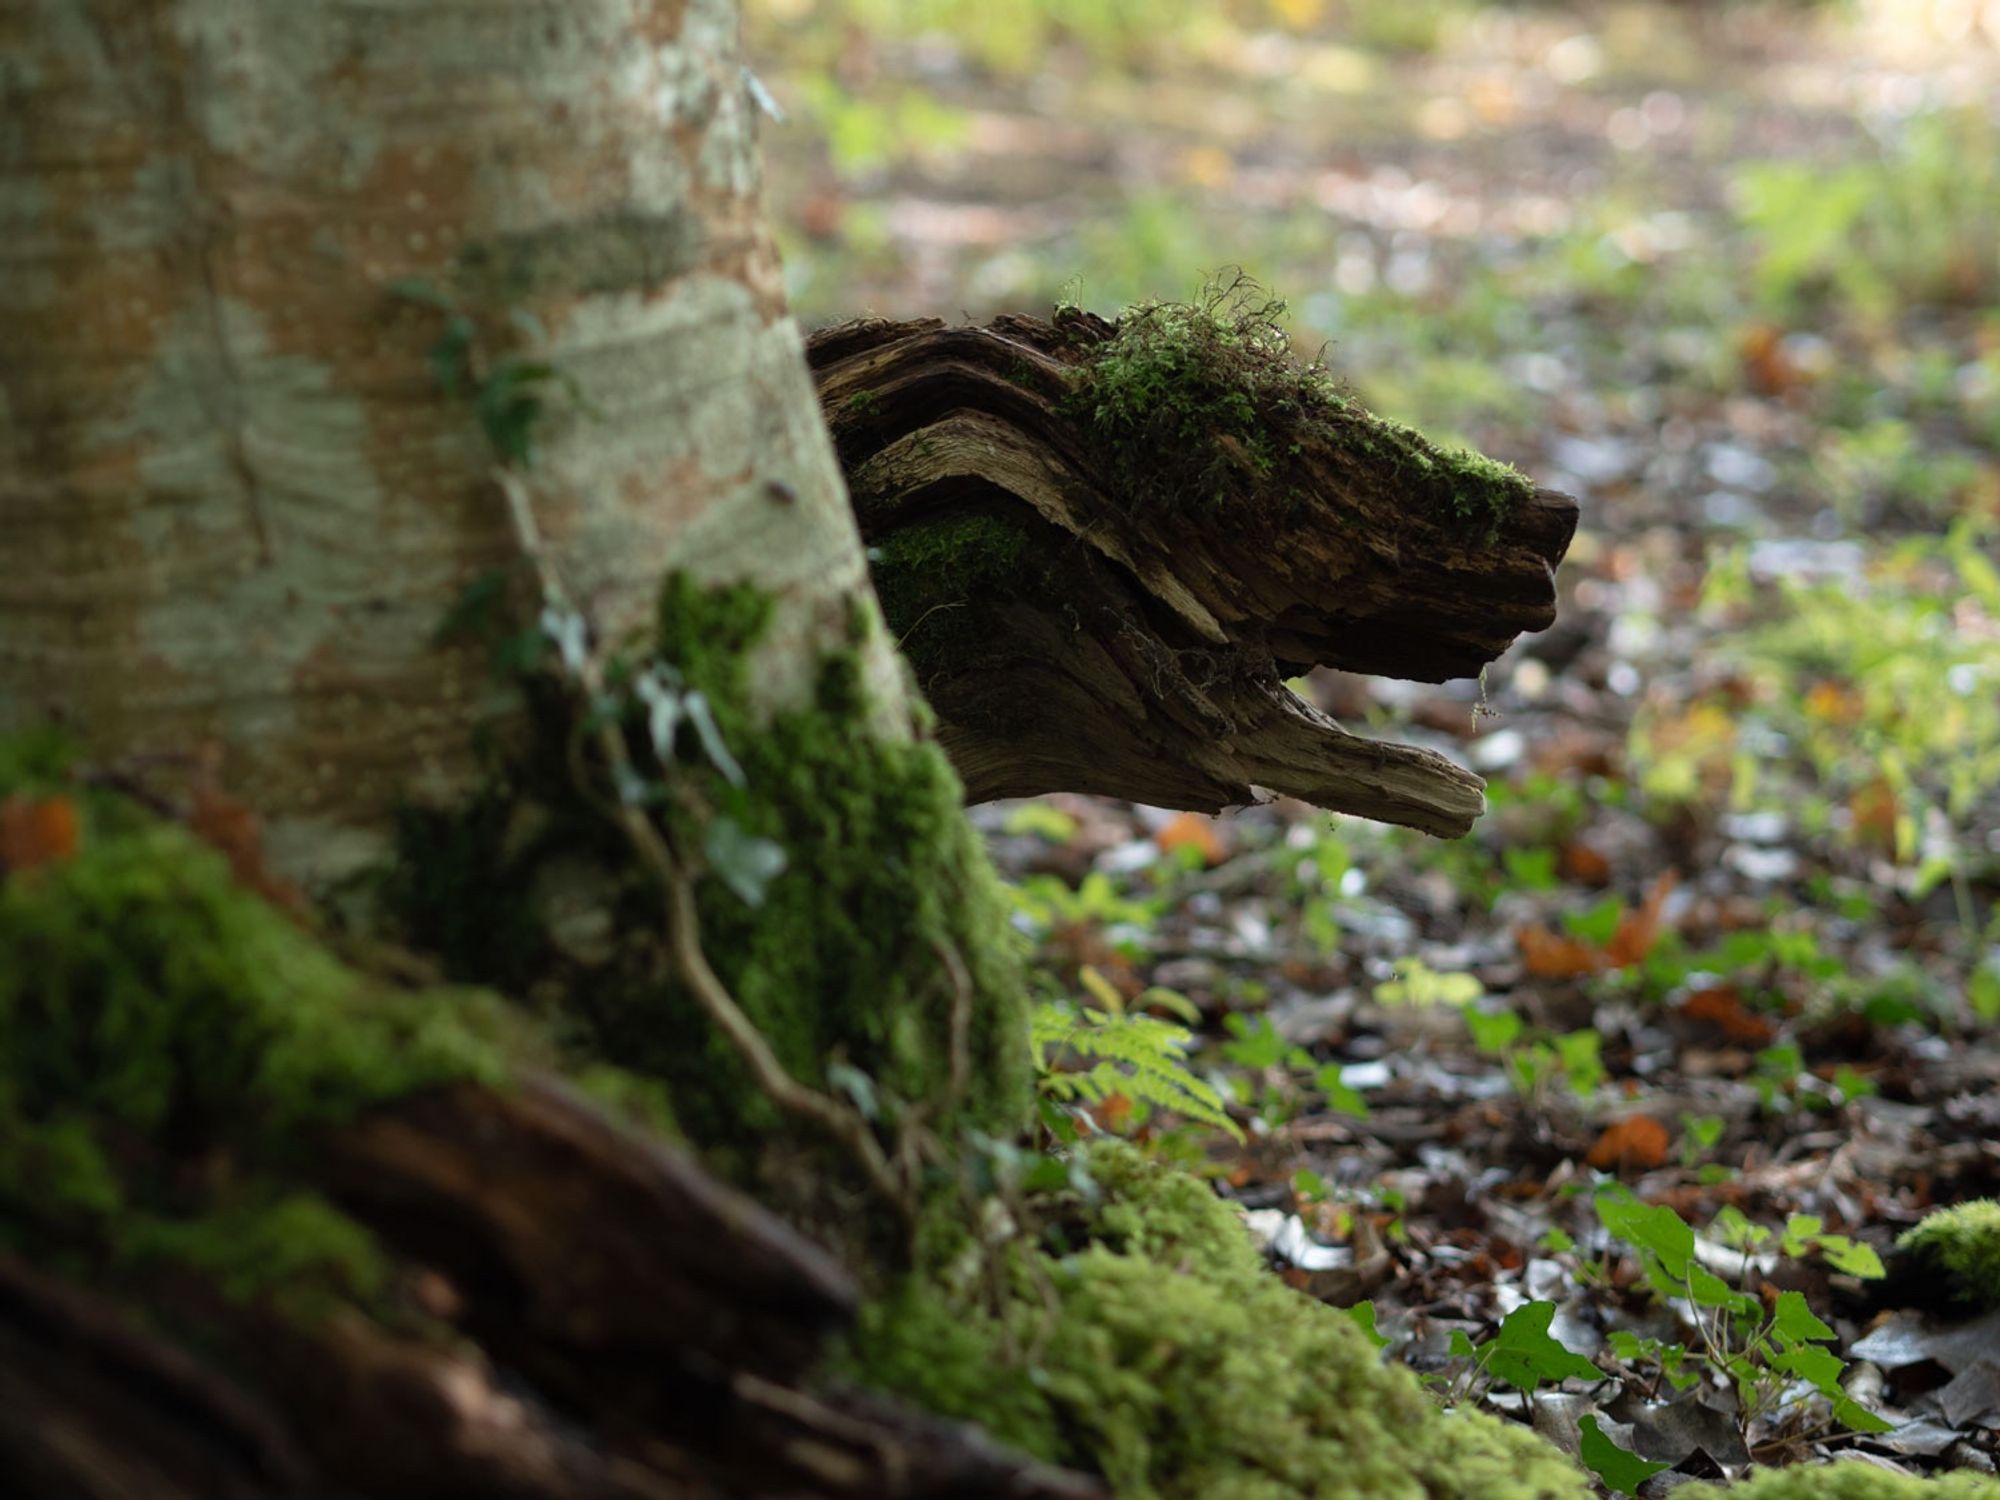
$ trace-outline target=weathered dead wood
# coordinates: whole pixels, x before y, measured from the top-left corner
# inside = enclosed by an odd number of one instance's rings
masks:
[[[541,1081],[503,1092],[467,1085],[413,1098],[365,1117],[327,1140],[319,1184],[375,1230],[431,1321],[428,1333],[402,1332],[349,1311],[304,1322],[265,1306],[233,1303],[186,1275],[136,1296],[168,1327],[200,1329],[201,1360],[101,1296],[0,1259],[0,1490],[21,1500],[663,1500],[669,1497],[1014,1497],[1079,1500],[1102,1493],[1092,1481],[1030,1463],[968,1427],[811,1384],[824,1334],[850,1316],[857,1296],[848,1275],[788,1225],[706,1176],[693,1161],[615,1124],[559,1084]]]
[[[865,320],[815,333],[807,347],[886,605],[895,587],[883,563],[923,567],[921,549],[900,546],[919,531],[974,517],[1002,518],[1026,536],[1033,587],[973,583],[895,624],[940,720],[939,737],[975,800],[1076,789],[1208,812],[1280,792],[1330,808],[1449,835],[1465,832],[1482,808],[1482,781],[1436,753],[1353,737],[1283,684],[1311,664],[1426,681],[1474,675],[1521,634],[1555,620],[1554,572],[1577,522],[1574,501],[1548,490],[1527,492],[1493,527],[1418,502],[1383,463],[1355,447],[1307,435],[1295,462],[1311,481],[1283,511],[1247,505],[1203,515],[1128,507],[1065,398],[1112,324],[1072,311],[1053,322],[1006,316],[982,328]]]

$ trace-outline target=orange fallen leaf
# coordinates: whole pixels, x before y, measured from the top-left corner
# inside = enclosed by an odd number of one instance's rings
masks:
[[[1770,324],[1757,324],[1747,328],[1739,335],[1738,350],[1746,380],[1757,394],[1765,396],[1783,396],[1800,383],[1801,373],[1786,352],[1784,329]]]
[[[1205,864],[1214,865],[1226,858],[1226,852],[1213,820],[1195,812],[1182,812],[1165,824],[1154,836],[1154,842],[1163,853],[1171,853],[1189,846],[1199,851]]]
[[[1895,787],[1885,777],[1879,777],[1853,793],[1848,802],[1853,830],[1859,840],[1890,854],[1896,850],[1899,815],[1899,801]]]
[[[1553,932],[1536,924],[1525,924],[1514,933],[1528,974],[1543,978],[1573,978],[1600,972],[1607,966],[1603,951],[1592,944]]]
[[[1587,885],[1600,887],[1610,883],[1611,863],[1600,851],[1581,841],[1574,841],[1562,845],[1559,855],[1559,870],[1565,879]]]
[[[38,798],[17,794],[0,801],[0,871],[19,871],[68,860],[76,854],[81,840],[81,816],[73,799],[60,795]]]
[[[1678,882],[1678,872],[1669,869],[1659,876],[1639,909],[1625,913],[1605,951],[1609,967],[1622,968],[1642,961],[1657,943],[1664,904]]]
[[[1113,1133],[1121,1132],[1133,1113],[1133,1101],[1118,1091],[1107,1095],[1087,1111],[1095,1121],[1106,1130]]]
[[[1650,1116],[1636,1115],[1607,1126],[1588,1153],[1587,1162],[1593,1167],[1600,1170],[1640,1171],[1658,1167],[1666,1160],[1671,1144],[1671,1137],[1666,1127]]]
[[[1525,924],[1515,931],[1516,942],[1528,972],[1539,978],[1571,978],[1622,968],[1642,961],[1657,943],[1664,903],[1678,882],[1677,872],[1669,870],[1658,878],[1639,909],[1624,911],[1609,942],[1603,948],[1585,940],[1559,934],[1534,924]]]
[[[1806,694],[1803,706],[1808,714],[1823,721],[1838,724],[1847,724],[1857,722],[1865,709],[1860,697],[1852,688],[1831,679],[1817,680]]]
[[[1746,1010],[1736,989],[1729,986],[1717,986],[1690,993],[1678,1008],[1684,1018],[1712,1026],[1729,1040],[1746,1046],[1765,1047],[1774,1040],[1777,1031],[1770,1020]]]

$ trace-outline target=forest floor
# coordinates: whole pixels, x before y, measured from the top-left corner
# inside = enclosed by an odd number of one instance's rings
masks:
[[[1685,1475],[1844,1451],[1912,1470],[1993,1465],[2000,1448],[2000,1310],[1915,1312],[1871,1273],[1898,1234],[1935,1205],[2000,1194],[2000,76],[2000,9],[1975,5],[1490,7],[1436,1],[907,6],[771,1],[752,25],[759,71],[790,122],[767,130],[771,192],[803,318],[1043,311],[1059,292],[1107,314],[1133,298],[1185,299],[1222,266],[1241,266],[1288,299],[1302,352],[1320,348],[1375,409],[1505,458],[1583,505],[1555,629],[1522,641],[1479,683],[1409,685],[1319,673],[1302,686],[1354,730],[1437,745],[1488,776],[1490,811],[1470,838],[1449,844],[1279,803],[1213,819],[1070,796],[974,810],[1020,897],[1052,1005],[1179,1018],[1193,1027],[1191,1067],[1225,1097],[1244,1140],[1190,1128],[1114,1094],[1097,1123],[1210,1163],[1296,1285],[1344,1306],[1366,1302],[1394,1357],[1575,1444],[1580,1415]],[[1548,1329],[1597,1366],[1585,1376],[1537,1340]]]

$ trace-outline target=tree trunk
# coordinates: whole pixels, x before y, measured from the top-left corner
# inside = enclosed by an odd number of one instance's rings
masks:
[[[751,676],[767,706],[799,702],[812,682],[812,652],[865,592],[864,568],[759,214],[753,116],[729,0],[514,0],[486,5],[211,0],[21,0],[0,17],[0,223],[0,536],[0,731],[60,718],[99,756],[184,754],[211,740],[228,747],[227,781],[270,818],[280,865],[324,877],[374,858],[391,805],[464,788],[473,734],[506,705],[477,651],[436,645],[439,623],[475,580],[514,561],[514,544],[468,393],[445,394],[427,366],[447,319],[408,290],[466,314],[486,398],[543,397],[549,410],[514,434],[532,446],[541,525],[570,590],[608,637],[646,619],[665,573],[760,585],[778,602]],[[881,641],[860,648],[880,731],[907,733],[901,671]],[[530,359],[560,368],[582,399],[515,380]]]
[[[547,563],[595,635],[707,709],[649,747],[648,773],[680,781],[674,869],[642,869],[594,786],[558,789],[587,814],[562,826],[629,907],[584,912],[630,959],[570,1026],[636,1070],[678,1071],[674,1109],[850,1251],[896,1237],[881,1199],[851,1192],[872,1127],[822,1088],[837,1058],[950,1141],[963,1123],[1011,1135],[1027,1111],[1025,993],[998,896],[941,755],[914,740],[907,674],[885,633],[758,205],[753,110],[729,0],[418,0],[26,0],[0,21],[0,537],[0,735],[58,720],[80,740],[88,770],[4,810],[66,805],[82,784],[158,787],[161,762],[201,767],[220,744],[232,795],[265,816],[274,865],[317,882],[377,861],[402,803],[450,803],[475,783],[477,729],[569,739],[570,721],[532,723],[474,646],[439,644],[440,623],[494,574],[528,592],[531,559]],[[844,1274],[782,1225],[679,1167],[529,1096],[416,1096],[304,1154],[322,1189],[469,1291],[486,1340],[540,1384],[525,1403],[482,1352],[420,1347],[364,1320],[241,1322],[197,1279],[183,1305],[251,1392],[204,1376],[176,1352],[23,1281],[1,1295],[0,1384],[0,1466],[29,1473],[37,1494],[1074,1494],[1079,1488],[927,1419],[807,1393],[796,1380],[855,1295]],[[46,1081],[0,1078],[0,1141],[125,1142],[136,1132]],[[214,1211],[234,1145],[199,1114],[144,1149],[187,1156],[185,1216]],[[37,1146],[0,1159],[8,1244],[116,1243],[36,1216]],[[162,1037],[104,1023],[117,1046],[153,1036],[142,1069],[201,1052],[223,997],[161,997]],[[500,883],[497,849],[443,877],[447,899],[474,902]],[[0,1035],[23,1039],[55,992],[10,1007],[0,983]],[[129,858],[87,812],[79,869]],[[911,1192],[929,1160],[899,1148],[874,1176]],[[729,846],[760,860],[755,900],[715,865]],[[476,928],[482,961],[520,935],[514,909]],[[242,814],[195,776],[193,825]],[[23,973],[34,922],[0,941],[0,975]],[[109,1066],[88,1037],[62,1066],[95,1083]],[[58,901],[89,895],[5,868],[0,893],[18,878]],[[162,926],[183,922],[180,876],[164,874]],[[240,871],[266,884],[254,840],[232,842]],[[143,984],[165,989],[190,963],[166,958]],[[574,916],[576,881],[536,885]],[[36,1067],[32,1050],[0,1045],[0,1069]],[[108,983],[73,997],[84,1011],[122,991]],[[782,1153],[791,1177],[758,1172],[763,1149]]]

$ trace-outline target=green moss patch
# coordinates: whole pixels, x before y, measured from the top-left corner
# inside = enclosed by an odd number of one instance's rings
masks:
[[[973,1287],[959,1293],[917,1282],[869,1309],[840,1374],[987,1427],[1042,1458],[1101,1470],[1120,1496],[1249,1500],[1310,1495],[1327,1500],[1433,1500],[1456,1496],[1496,1500],[1587,1496],[1587,1479],[1533,1432],[1477,1414],[1447,1414],[1436,1407],[1407,1370],[1384,1365],[1349,1317],[1293,1293],[1264,1268],[1235,1213],[1199,1181],[1111,1143],[1091,1152],[1088,1165],[1106,1200],[1088,1212],[1080,1249],[1044,1249],[1017,1261],[1006,1304],[997,1309]]]
[[[368,1300],[381,1289],[381,1267],[369,1232],[293,1180],[315,1133],[379,1102],[458,1080],[503,1080],[515,1060],[550,1055],[532,1030],[497,997],[463,990],[402,990],[350,969],[280,912],[235,883],[222,856],[119,797],[81,796],[82,835],[75,855],[0,876],[0,1246],[112,1282],[168,1263],[209,1272],[225,1292],[306,1306],[344,1297]],[[0,754],[0,794],[60,785],[48,757]]]
[[[2000,1479],[1968,1473],[1924,1479],[1893,1473],[1869,1463],[1850,1461],[1825,1464],[1807,1464],[1755,1473],[1736,1485],[1691,1484],[1675,1489],[1673,1495],[1691,1500],[2000,1500]]]
[[[678,575],[665,583],[650,655],[703,698],[741,781],[726,776],[691,725],[683,725],[671,775],[680,791],[667,815],[677,850],[698,862],[716,817],[782,850],[784,865],[754,904],[712,872],[697,882],[701,947],[725,986],[795,1079],[822,1089],[836,1076],[862,1088],[887,1125],[901,1107],[924,1106],[941,1135],[969,1123],[1010,1134],[1028,1118],[1030,1095],[1022,966],[1003,891],[962,811],[961,786],[936,746],[877,735],[853,644],[822,656],[811,701],[767,717],[754,708],[749,660],[770,619],[770,600],[752,588],[703,588]],[[537,996],[582,1051],[663,1083],[677,1120],[712,1163],[747,1177],[773,1146],[799,1144],[692,996],[682,990],[660,958],[661,900],[606,814],[577,792],[563,704],[548,704],[532,716],[551,740],[496,769],[493,790],[465,810],[412,817],[395,894],[420,945],[442,946],[457,975]],[[953,960],[964,975],[968,1088],[947,1102],[952,1015],[958,1006]],[[592,906],[602,951],[565,936],[559,907]],[[645,744],[645,726],[633,724],[629,739]],[[873,612],[854,618],[857,638]]]
[[[916,667],[919,683],[929,684],[939,673],[952,671],[1007,638],[994,627],[992,609],[1011,600],[1048,597],[1054,587],[1048,563],[1033,553],[1028,525],[999,516],[977,513],[950,516],[898,528],[870,552],[871,575],[891,634]]]
[[[1322,361],[1298,362],[1279,320],[1284,304],[1261,297],[1253,283],[1213,284],[1196,303],[1146,303],[1128,310],[1109,339],[1091,349],[1064,408],[1086,428],[1120,501],[1129,507],[1163,506],[1198,516],[1253,517],[1280,524],[1296,515],[1330,451],[1349,483],[1398,492],[1437,513],[1491,529],[1534,490],[1517,470],[1474,453],[1440,448],[1403,424],[1375,418],[1341,387]]]
[[[1933,1213],[1899,1237],[1896,1245],[1912,1259],[1920,1274],[1934,1275],[1945,1282],[1956,1302],[1982,1308],[2000,1308],[2000,1200],[1971,1200]]]

